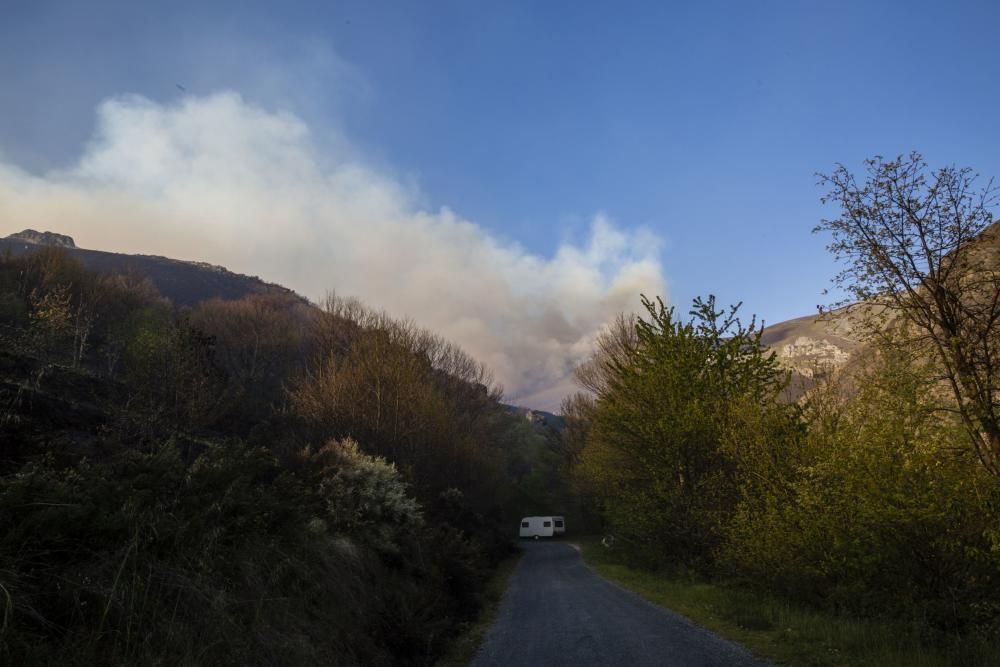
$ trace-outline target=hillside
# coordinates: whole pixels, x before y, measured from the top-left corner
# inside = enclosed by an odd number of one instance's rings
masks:
[[[489,573],[507,555],[515,518],[534,513],[572,513],[554,416],[508,408],[481,365],[441,337],[353,302],[314,307],[287,290],[218,268],[163,258],[80,250],[69,236],[28,231],[0,245],[0,563],[0,587],[8,604],[0,634],[0,664],[218,664],[431,665],[479,611]]]
[[[794,400],[813,387],[820,375],[843,368],[865,348],[856,326],[858,319],[866,315],[867,307],[853,305],[830,311],[784,321],[764,328],[762,342],[775,351],[781,364],[793,372],[787,395]],[[971,265],[987,271],[1000,270],[1000,220],[981,233],[972,245],[968,259]]]
[[[134,255],[79,248],[71,237],[53,232],[39,232],[29,229],[0,239],[0,256],[9,252],[14,257],[19,257],[37,250],[39,246],[52,246],[62,248],[89,270],[101,273],[136,273],[148,277],[159,292],[180,306],[192,306],[216,297],[228,300],[236,300],[252,294],[273,294],[294,295],[292,291],[281,286],[265,282],[255,276],[248,276],[232,272],[223,267],[201,262],[186,261],[151,255]]]
[[[832,312],[801,317],[765,327],[761,340],[776,353],[780,363],[793,373],[787,395],[794,400],[813,387],[822,374],[843,368],[864,345],[858,339],[847,307]]]

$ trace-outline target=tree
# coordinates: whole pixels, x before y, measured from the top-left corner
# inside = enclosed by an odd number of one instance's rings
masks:
[[[226,418],[237,424],[249,425],[259,423],[259,415],[269,413],[271,406],[279,406],[286,400],[285,381],[304,369],[310,353],[309,326],[313,318],[308,306],[292,295],[270,293],[248,295],[238,300],[211,299],[196,306],[190,313],[190,325],[212,338],[214,357],[227,376],[227,397],[223,404]]]
[[[820,175],[820,184],[831,188],[821,201],[840,205],[840,217],[822,222],[815,230],[832,234],[828,249],[847,266],[833,279],[856,303],[863,332],[873,339],[890,330],[904,334],[907,344],[930,346],[955,403],[950,408],[959,414],[973,450],[990,473],[1000,478],[1000,406],[997,399],[1000,359],[1000,266],[995,257],[998,235],[990,208],[997,203],[997,190],[991,182],[977,189],[977,175],[967,168],[945,167],[931,172],[922,156],[916,152],[889,161],[879,156],[865,161],[867,179],[863,184],[842,164],[830,175]]]
[[[73,316],[71,301],[72,296],[68,285],[58,285],[47,291],[33,290],[29,300],[32,310],[30,317],[31,324],[37,333],[43,348],[47,353],[51,353],[57,342],[64,338],[71,329]]]
[[[591,361],[577,378],[596,394],[590,424],[578,469],[586,490],[593,494],[618,537],[630,544],[632,552],[657,563],[680,559],[692,565],[711,561],[723,537],[724,528],[738,500],[735,461],[724,449],[723,439],[734,404],[762,409],[775,402],[785,377],[772,354],[760,342],[761,329],[753,319],[747,326],[738,319],[738,305],[719,311],[712,296],[706,302],[696,298],[687,323],[660,301],[642,300],[648,315],[635,320],[631,330],[622,319],[605,332]]]

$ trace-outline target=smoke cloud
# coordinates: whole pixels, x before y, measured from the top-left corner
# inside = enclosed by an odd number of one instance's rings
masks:
[[[390,174],[366,164],[347,140],[320,141],[298,116],[255,107],[235,93],[226,92],[165,105],[137,96],[115,97],[99,105],[95,134],[71,167],[37,176],[0,158],[0,230],[7,234],[28,227],[71,234],[82,247],[206,261],[281,283],[315,300],[331,289],[401,316],[406,316],[454,341],[491,367],[506,389],[508,401],[553,410],[572,388],[568,378],[573,368],[588,355],[595,332],[618,312],[635,310],[639,293],[665,294],[656,238],[646,231],[624,231],[603,215],[593,217],[589,238],[582,244],[562,244],[550,258],[533,255],[517,245],[499,241],[485,229],[447,209],[426,211],[420,193]]]

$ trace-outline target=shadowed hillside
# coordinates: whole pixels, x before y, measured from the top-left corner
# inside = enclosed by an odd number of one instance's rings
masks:
[[[152,255],[133,255],[78,248],[71,237],[55,233],[26,230],[0,240],[0,254],[8,253],[17,258],[36,250],[41,246],[60,247],[89,270],[111,274],[124,274],[133,273],[149,278],[158,292],[180,306],[190,306],[214,298],[233,300],[253,294],[275,294],[294,295],[292,291],[278,285],[264,282],[257,277],[234,273],[223,267],[200,262],[185,261]]]
[[[321,308],[260,280],[181,261],[76,250],[65,237],[57,243],[3,242],[10,252],[0,254],[0,563],[0,588],[7,605],[0,626],[0,664],[226,664],[431,665],[481,606],[483,584],[498,561],[509,553],[517,517],[536,510],[563,509],[559,439],[503,405],[486,367],[438,336],[354,301],[329,297]],[[185,299],[182,309],[157,290],[157,281]]]

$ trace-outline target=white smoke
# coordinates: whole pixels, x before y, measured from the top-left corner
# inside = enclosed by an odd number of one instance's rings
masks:
[[[72,167],[38,177],[0,159],[0,234],[31,227],[71,234],[81,246],[121,252],[157,254],[215,263],[286,285],[315,300],[331,289],[412,319],[452,340],[489,365],[506,388],[508,400],[552,410],[571,388],[567,378],[572,368],[588,355],[595,331],[618,312],[635,310],[639,293],[665,294],[655,237],[645,231],[623,231],[601,214],[593,219],[589,240],[580,246],[564,243],[550,259],[531,254],[515,244],[500,242],[481,227],[444,208],[436,212],[421,210],[419,194],[382,171],[366,165],[346,141],[319,142],[301,119],[291,113],[273,113],[247,103],[238,94],[226,92],[164,105],[136,96],[113,98],[99,106],[97,131]]]

